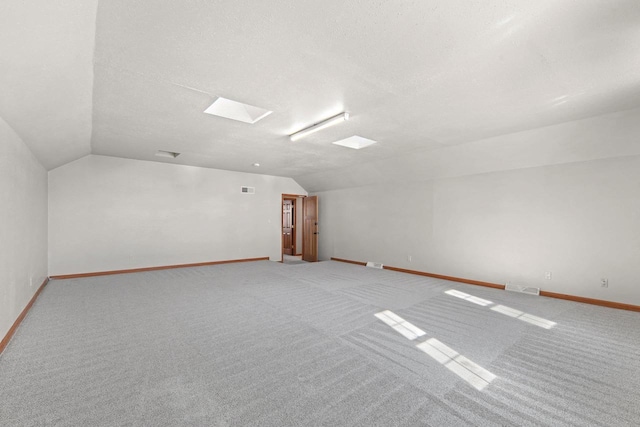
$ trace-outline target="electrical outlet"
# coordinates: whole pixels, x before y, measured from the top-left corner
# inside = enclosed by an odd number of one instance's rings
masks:
[[[552,273],[550,272],[545,272],[544,278],[546,279],[544,280],[551,280],[552,278]]]
[[[608,279],[606,278],[602,278],[601,281],[601,287],[606,288],[608,288]]]
[[[412,262],[412,256],[410,255],[407,256],[407,261],[410,262]]]

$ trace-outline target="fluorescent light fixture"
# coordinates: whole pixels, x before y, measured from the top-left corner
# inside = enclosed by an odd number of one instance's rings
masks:
[[[159,150],[154,154],[159,157],[174,158],[178,157],[181,153],[167,151],[161,150]]]
[[[315,124],[292,134],[290,136],[291,141],[296,141],[299,139],[323,129],[330,126],[340,123],[349,119],[349,113],[344,112],[337,115]]]
[[[220,97],[219,97],[203,112],[205,113],[246,123],[253,124],[272,113],[272,111]]]
[[[358,136],[359,135],[355,135],[348,138],[334,142],[332,144],[343,146],[349,148],[355,149],[359,149],[364,148],[373,144],[377,143],[377,141],[372,140]]]

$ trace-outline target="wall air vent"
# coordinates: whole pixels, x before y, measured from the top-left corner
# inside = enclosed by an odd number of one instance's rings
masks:
[[[515,285],[510,283],[506,283],[505,290],[510,291],[523,293],[531,295],[539,295],[540,291],[540,288],[522,286],[520,285]]]
[[[242,186],[241,189],[241,193],[248,194],[255,194],[255,189],[254,187],[250,187]]]
[[[374,268],[379,269],[383,269],[383,264],[381,263],[371,262],[367,262],[366,267]]]

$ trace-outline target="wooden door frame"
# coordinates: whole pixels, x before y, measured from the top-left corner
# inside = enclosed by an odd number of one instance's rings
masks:
[[[298,225],[296,220],[297,210],[297,198],[289,197],[283,197],[283,224],[284,222],[284,202],[286,201],[290,202],[291,211],[290,216],[291,243],[292,245],[291,249],[292,254],[291,255],[295,256],[297,250],[296,246],[297,232]],[[282,233],[283,237],[282,250],[284,257],[284,249],[285,251],[284,243],[285,239],[284,230],[284,223]]]
[[[296,201],[295,205],[296,207],[294,211],[295,213],[297,210],[297,200],[302,198],[302,199],[307,197],[307,195],[297,194],[281,194],[281,201],[280,205],[281,209],[280,221],[281,231],[280,235],[281,257],[280,262],[282,263],[284,260],[284,239],[283,235],[284,231],[283,229],[282,218],[284,214],[284,200],[294,200]],[[294,219],[294,233],[297,233],[298,225]],[[303,243],[304,241],[304,237],[303,230],[301,227],[300,233]],[[304,259],[304,243],[302,246],[303,256]],[[296,239],[297,235],[294,234],[293,238]],[[294,239],[294,241],[294,247],[296,244]]]

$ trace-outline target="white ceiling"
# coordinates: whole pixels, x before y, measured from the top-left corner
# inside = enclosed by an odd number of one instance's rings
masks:
[[[28,145],[43,166],[50,169],[74,160],[91,152],[91,142],[94,35],[97,0],[0,0],[0,115]]]
[[[89,153],[293,177],[309,191],[364,185],[387,178],[406,180],[539,165],[634,154],[640,118],[640,7],[638,0],[566,1],[400,1],[201,1],[137,0],[24,2],[4,0],[0,20],[0,91],[0,114],[26,142],[49,170]],[[272,110],[272,114],[252,125],[202,113],[219,96]],[[343,111],[351,113],[351,120],[292,143],[286,135]],[[330,143],[356,134],[379,142],[363,150],[350,150]],[[155,158],[157,149],[183,153],[177,159]],[[583,147],[577,137],[591,139]]]

